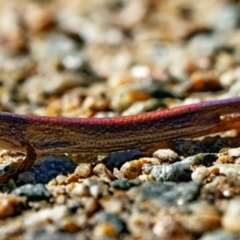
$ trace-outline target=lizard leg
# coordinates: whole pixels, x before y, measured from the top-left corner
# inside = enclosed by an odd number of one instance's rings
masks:
[[[30,169],[35,162],[37,158],[37,155],[35,149],[29,144],[28,143],[25,147],[26,151],[26,156],[24,160],[20,165],[17,170],[17,171],[22,172],[27,170]]]
[[[0,183],[5,182],[9,179],[12,178],[13,178],[18,174],[29,169],[34,163],[37,158],[37,156],[36,152],[33,147],[29,144],[25,146],[26,152],[26,156],[22,163],[21,164],[14,162],[13,162],[0,171]]]
[[[221,121],[219,127],[219,129],[220,131],[222,127],[224,131],[224,128],[228,130],[231,129],[235,129],[239,131],[240,129],[240,112],[234,112],[236,113],[232,113],[221,115],[220,118]]]

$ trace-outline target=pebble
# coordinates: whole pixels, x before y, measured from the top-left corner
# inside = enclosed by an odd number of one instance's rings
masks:
[[[36,33],[40,33],[47,30],[52,27],[54,26],[55,21],[55,17],[53,13],[50,9],[46,10],[44,7],[40,7],[40,5],[36,5],[33,4],[29,5],[25,8],[22,18],[23,17],[24,24],[26,25],[27,29]]]
[[[105,184],[101,182],[97,183],[99,184],[94,184],[90,186],[89,187],[89,191],[91,196],[95,197],[106,196],[110,194],[109,192],[109,188],[108,185]]]
[[[92,235],[93,233],[93,238],[96,239],[117,237],[118,235],[116,230],[113,225],[109,222],[104,222],[99,224],[98,224],[94,227],[93,231]]]
[[[59,174],[64,175],[74,172],[76,165],[69,159],[65,157],[60,158],[53,156],[46,156],[37,161],[34,165],[31,171],[34,172],[35,176],[36,182],[41,183],[46,183],[59,175]]]
[[[229,69],[222,73],[219,78],[219,81],[224,88],[233,86],[234,88],[234,83],[235,85],[236,81],[239,77],[240,72],[240,68],[238,66],[237,68],[231,69],[229,71]]]
[[[24,239],[27,240],[33,240],[31,239],[40,240],[44,239],[49,240],[47,239],[56,240],[77,240],[75,236],[70,233],[63,232],[51,227],[42,227],[40,228],[32,228],[28,229],[26,233],[24,235]],[[77,238],[79,239],[81,240],[81,238]]]
[[[116,180],[112,182],[112,186],[117,189],[127,190],[135,186],[136,186],[140,185],[141,181],[139,179],[135,179],[133,180]]]
[[[240,165],[238,164],[232,164],[228,163],[228,164],[217,163],[213,166],[219,169],[219,173],[222,174],[227,175],[225,176],[237,175],[239,173],[240,169]]]
[[[77,44],[74,40],[67,36],[62,34],[54,33],[50,33],[52,34],[45,35],[45,37],[39,39],[39,38],[35,41],[32,42],[31,49],[38,58],[45,59],[61,59],[66,56],[75,52],[78,48]],[[48,83],[53,82],[55,81],[51,81]]]
[[[164,216],[166,217],[162,217],[162,219],[158,219],[156,223],[154,225],[152,231],[153,229],[153,232],[158,238],[163,239],[173,239],[176,237],[179,239],[191,239],[190,236],[188,236],[186,229],[174,219],[169,216]]]
[[[103,208],[106,212],[118,215],[123,211],[124,207],[124,203],[122,200],[121,202],[122,198],[119,199],[117,195],[115,198],[104,198],[100,203]]]
[[[229,69],[234,68],[235,64],[236,66],[235,58],[232,56],[233,55],[225,52],[222,52],[218,53],[218,55],[217,60],[215,64],[216,64],[216,68],[220,73],[224,73]]]
[[[79,232],[81,229],[81,228],[74,219],[68,218],[64,219],[58,224],[62,227],[62,229],[65,231],[72,234]]]
[[[30,228],[31,226],[35,226],[42,223],[48,223],[49,221],[56,222],[56,223],[70,215],[69,209],[65,206],[64,205],[62,206],[55,206],[52,208],[47,208],[39,211],[35,213],[31,213],[24,217],[23,221],[25,226],[29,227]]]
[[[158,150],[153,153],[153,157],[159,158],[158,159],[162,162],[167,162],[171,163],[175,162],[180,159],[179,158],[178,154],[173,151],[170,149],[160,149]]]
[[[218,80],[218,77],[215,72],[207,71],[196,71],[192,74],[190,79],[192,84],[191,84],[187,90],[189,93],[196,92],[212,91],[220,91],[222,88]]]
[[[17,181],[23,184],[31,184],[35,182],[36,182],[36,177],[34,173],[30,171],[26,171],[24,172],[19,174],[18,177]]]
[[[99,237],[104,236],[110,236],[114,237],[119,236],[119,234],[127,231],[127,229],[126,225],[123,220],[116,215],[115,214],[107,213],[103,213],[96,216],[96,218],[97,224],[94,230],[94,235]]]
[[[231,174],[228,176],[220,175],[215,177],[212,181],[205,185],[203,189],[203,193],[205,193],[210,199],[213,198],[231,198],[238,195],[239,194],[240,178],[235,174]]]
[[[120,170],[120,173],[123,178],[129,179],[133,179],[139,176],[142,170],[142,163],[138,160],[132,160],[134,161],[127,162],[124,164],[123,165]],[[118,176],[120,176],[119,173]]]
[[[85,163],[80,163],[76,168],[74,172],[74,174],[76,177],[77,178],[85,178],[89,176],[90,176],[90,175],[92,171],[92,169],[91,164]]]
[[[113,170],[114,168],[118,168],[120,169],[122,165],[129,161],[137,159],[144,156],[144,154],[141,150],[137,149],[131,149],[133,150],[119,152],[113,153],[108,156],[107,157],[103,159],[103,163],[105,164],[108,169]]]
[[[191,177],[193,181],[198,182],[202,182],[210,173],[210,172],[204,165],[203,167],[199,167],[195,169],[196,170],[192,173]]]
[[[5,195],[1,196],[0,205],[0,219],[5,219],[5,218],[13,216],[19,214],[23,209],[24,203],[23,199],[20,198],[16,196],[3,196]]]
[[[237,9],[235,2],[226,4],[223,3],[218,5],[219,6],[215,9],[214,10],[212,17],[212,18],[214,21],[214,27],[217,31],[221,31],[224,32],[233,30],[238,26],[238,22],[240,18],[240,16],[238,8]]]
[[[195,35],[190,41],[188,45],[189,50],[196,53],[197,51],[200,55],[201,56],[208,56],[216,49],[221,46],[222,39],[220,38],[217,39],[217,36],[212,36],[209,34],[200,33],[200,34]]]
[[[240,199],[236,198],[229,200],[228,205],[226,211],[223,216],[222,221],[222,223],[224,230],[231,232],[240,233],[240,227],[238,223],[239,223],[240,217]]]
[[[63,73],[53,72],[55,71],[42,75],[35,75],[28,78],[21,87],[21,95],[31,103],[38,103],[43,102],[43,94],[58,94],[62,93],[67,90],[65,89],[70,89],[78,86],[82,84],[86,81],[86,78],[81,77],[74,73]],[[49,82],[48,78],[50,78],[54,81]]]
[[[210,164],[212,162],[217,158],[216,154],[197,154],[197,155],[186,158],[180,162],[176,162],[170,165],[144,165],[142,169],[144,173],[149,174],[157,181],[169,181],[190,180],[191,178],[190,174],[192,166],[201,164],[206,165]]]
[[[137,187],[130,189],[130,192],[128,192],[135,201],[142,201],[147,199],[151,199],[151,198],[164,201],[170,204],[176,204],[180,205],[185,204],[194,199],[198,194],[200,188],[200,184],[194,182],[182,183],[177,184],[173,182],[145,182],[139,187]]]
[[[24,38],[24,34],[21,28],[20,21],[20,20],[15,11],[15,15],[14,12],[14,6],[9,6],[8,4],[6,5],[4,4],[1,9],[0,26],[1,33],[0,37],[1,39],[7,41],[0,44],[7,49],[5,50],[16,52],[18,52],[22,50],[26,47],[26,41]]]
[[[86,184],[80,183],[71,183],[68,185],[67,186],[66,190],[70,195],[80,197],[85,196],[89,196],[89,190],[88,186],[84,185]]]
[[[232,240],[238,240],[239,238],[237,234],[228,232],[223,230],[215,230],[213,231],[208,232],[204,234],[199,239],[200,240],[227,240],[225,239]]]
[[[22,222],[20,221],[11,221],[11,223],[9,224],[4,224],[1,226],[0,227],[0,235],[1,239],[5,239],[3,240],[10,238],[14,235],[20,230],[18,229],[22,229]]]
[[[36,185],[31,184],[28,184],[21,186],[15,189],[11,192],[11,194],[21,196],[26,196],[29,201],[34,201],[47,200],[51,197],[51,193],[46,189],[45,185],[41,184],[34,184]]]
[[[197,234],[219,228],[221,225],[221,215],[218,210],[214,206],[203,200],[201,202],[201,200],[197,202],[191,202],[180,207],[183,212],[185,207],[185,214],[181,215],[178,220],[181,225],[187,230],[195,234]]]
[[[62,185],[62,184],[66,184],[68,182],[68,178],[65,176],[60,174],[60,176],[59,174],[56,178],[57,184]]]
[[[84,180],[80,183],[78,183],[74,182],[67,185],[66,190],[68,193],[73,195],[80,196],[90,196],[98,198],[99,197],[107,196],[110,194],[109,189],[109,185],[98,178],[96,177],[91,177],[93,178],[82,179]]]
[[[153,232],[152,229],[152,225],[151,216],[145,212],[143,211],[138,211],[137,209],[133,209],[136,211],[133,211],[131,215],[129,216],[128,223],[129,230],[134,237],[138,239],[152,239],[156,238],[156,236]]]
[[[151,79],[147,79],[143,82],[137,81],[134,83],[128,81],[124,81],[124,83],[121,83],[121,77],[118,81],[114,78],[113,79],[109,79],[111,86],[113,89],[111,95],[111,100],[110,104],[113,110],[122,112],[126,115],[131,113],[134,114],[141,113],[139,112],[142,108],[145,111],[152,111],[156,110],[160,107],[164,107],[165,105],[161,99],[165,97],[174,97],[175,95],[168,91],[163,89],[162,88],[157,81]],[[131,77],[126,77],[127,79],[130,78],[131,80]],[[116,82],[117,81],[117,85]]]
[[[111,179],[115,179],[114,175],[111,173],[112,172],[108,170],[104,164],[100,163],[96,165],[93,169],[93,173],[99,177],[102,181],[109,182],[109,183],[113,180]]]
[[[150,158],[144,157],[146,158],[141,158],[137,160],[133,160],[122,165],[122,166],[119,170],[115,168],[114,167],[113,174],[117,179],[133,179],[138,177],[141,178],[141,177],[144,178],[144,177],[145,176],[141,175],[142,171],[142,167],[146,164],[159,164],[159,160],[155,158]]]
[[[127,109],[122,112],[122,116],[128,116],[140,114],[144,112],[149,112],[154,111],[158,109],[163,106],[163,105],[162,101],[158,101],[160,100],[154,98],[150,98],[150,99],[143,101],[138,101],[140,100],[134,101],[134,103],[130,105]]]
[[[217,158],[217,163],[222,163],[223,164],[230,163],[234,163],[234,159],[228,155],[227,156],[223,155],[224,156],[219,156],[218,160]]]
[[[84,206],[84,211],[87,215],[91,215],[99,209],[99,203],[97,198],[95,197],[88,197],[83,199],[82,198],[82,202]]]
[[[230,157],[237,158],[239,158],[240,156],[240,148],[232,148],[228,150],[227,153]]]
[[[85,58],[84,55],[79,52],[75,52],[71,54],[69,54],[63,58],[62,63],[65,68],[69,70],[79,70],[83,67],[85,62]]]
[[[138,90],[131,90],[129,86],[129,90],[122,93],[119,89],[118,91],[121,93],[116,92],[115,94],[115,98],[111,101],[113,102],[112,104],[114,108],[114,109],[123,110],[127,109],[127,110],[130,114],[134,112],[134,109],[131,109],[131,112],[129,108],[134,102],[134,104],[137,102],[142,101],[142,105],[147,104],[145,101],[150,98],[149,94],[145,92]],[[126,114],[127,112],[125,112],[125,116]],[[118,97],[119,99],[116,98]],[[135,107],[136,109],[136,104]],[[137,114],[136,110],[135,111]],[[114,102],[114,106],[113,104]]]

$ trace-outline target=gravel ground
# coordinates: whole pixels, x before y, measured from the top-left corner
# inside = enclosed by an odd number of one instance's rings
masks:
[[[152,0],[87,0],[51,0],[47,1],[13,0],[0,2],[0,110],[25,115],[75,117],[105,117],[133,115],[198,102],[240,96],[240,1],[220,0],[170,0],[166,1]],[[174,139],[171,149],[159,149],[149,156],[137,149],[104,155],[93,156],[91,152],[84,154],[47,155],[40,158],[29,171],[21,173],[17,177],[1,184],[0,199],[0,239],[44,240],[121,239],[125,240],[148,239],[191,240],[240,239],[240,137],[234,130],[219,135],[203,137],[198,139]],[[12,151],[0,150],[0,170],[14,162],[23,161],[24,155]],[[86,163],[90,156],[103,160],[94,164]]]

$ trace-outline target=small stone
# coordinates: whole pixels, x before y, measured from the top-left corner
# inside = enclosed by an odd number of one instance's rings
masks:
[[[47,208],[39,211],[35,213],[30,213],[29,215],[25,216],[23,221],[26,226],[32,226],[43,223],[48,223],[49,221],[56,222],[56,223],[62,219],[68,216],[70,212],[69,213],[69,209],[65,206],[56,206],[52,208]]]
[[[204,166],[200,167],[197,167],[194,172],[193,172],[191,176],[193,181],[198,182],[200,182],[204,180],[210,173],[208,169]]]
[[[240,148],[232,148],[227,151],[227,152],[230,157],[236,158],[240,157]]]
[[[180,159],[179,158],[178,154],[173,151],[169,149],[160,149],[156,151],[153,154],[154,157],[157,158],[162,162],[175,162]]]
[[[133,180],[116,180],[112,182],[112,186],[117,189],[127,190],[135,186],[136,186],[140,185],[141,181],[139,179],[135,179]]]
[[[116,152],[111,154],[107,157],[103,159],[103,163],[105,164],[108,169],[112,170],[115,168],[116,168],[120,169],[122,165],[129,161],[140,158],[144,156],[144,153],[138,149],[132,149],[132,150],[120,152]]]
[[[100,203],[101,203],[101,205],[104,209],[106,212],[114,214],[121,214],[122,211],[124,211],[124,205],[125,205],[123,201],[120,200],[122,199],[117,199],[117,197],[115,198],[106,198],[102,199]]]
[[[185,214],[181,215],[179,219],[180,224],[186,229],[191,232],[197,234],[209,231],[220,227],[221,225],[221,215],[217,209],[213,206],[207,202],[203,201],[196,201],[182,206],[182,208],[183,212],[185,207]]]
[[[27,229],[25,234],[24,235],[24,239],[27,240],[33,240],[31,239],[38,240],[60,240],[76,240],[76,237],[71,233],[69,233],[61,231],[52,225],[48,225],[46,226],[42,226],[33,228],[29,228]],[[79,240],[82,240],[82,238],[79,238]],[[86,240],[86,237],[85,238]]]
[[[68,183],[66,190],[70,195],[74,196],[78,196],[80,197],[85,196],[89,196],[89,190],[88,186],[84,185],[86,184],[80,183],[70,183],[69,185]]]
[[[222,230],[216,230],[208,232],[207,232],[203,234],[203,236],[198,240],[237,240],[239,239],[238,234],[233,233]]]
[[[78,53],[73,53],[68,55],[64,57],[62,62],[64,67],[67,69],[72,70],[77,70],[81,69],[81,68],[83,65],[85,61],[85,59],[83,55],[81,53],[77,52]]]
[[[34,184],[36,185],[31,184],[27,184],[13,190],[11,193],[12,194],[20,196],[26,196],[30,202],[31,201],[48,200],[51,196],[51,194],[45,186],[46,185],[40,184]]]
[[[123,165],[120,170],[120,171],[124,177],[124,178],[129,179],[133,179],[140,175],[142,166],[142,163],[138,160],[134,160],[129,162],[128,162]]]
[[[48,76],[36,75],[29,77],[24,83],[21,88],[21,94],[31,102],[36,103],[42,100],[44,92],[46,94],[57,94],[61,93],[66,89],[74,88],[85,81],[82,77],[77,75],[73,73],[66,73],[50,72],[49,71]],[[51,80],[53,81],[49,81],[49,78],[53,79]]]
[[[94,184],[89,186],[89,191],[91,195],[92,196],[97,198],[97,197],[101,196],[105,196],[109,195],[109,189],[108,185],[105,184],[101,182],[97,183],[99,184]]]
[[[30,171],[34,171],[35,175],[36,182],[47,183],[54,178],[56,178],[59,174],[64,175],[68,175],[66,174],[71,173],[75,170],[76,166],[69,158],[52,156],[50,155],[51,156],[46,156],[37,161],[34,165],[34,168]]]
[[[119,111],[122,111],[128,109],[130,106],[138,101],[145,101],[150,98],[150,95],[147,93],[143,91],[132,89],[131,90],[131,86],[129,87],[126,86],[124,89],[124,87],[117,89],[117,92],[116,90],[114,95],[113,95],[111,104],[113,109],[115,109]]]
[[[84,207],[85,212],[88,214],[92,214],[98,210],[99,208],[98,200],[96,198],[92,197],[87,197],[89,198],[85,198],[83,201]]]
[[[212,162],[216,160],[216,154],[201,154],[203,153],[192,156],[186,158],[180,162],[176,162],[171,164],[153,165],[146,165],[148,164],[143,165],[142,169],[144,173],[149,174],[157,181],[175,181],[184,180],[188,180],[192,179],[190,175],[192,166],[201,164],[204,165],[208,165],[212,163]]]
[[[234,175],[238,175],[238,174],[240,170],[240,165],[235,163],[231,164],[232,163],[224,164],[220,163],[216,163],[214,166],[219,169],[219,173],[228,176]]]
[[[136,65],[132,67],[131,70],[131,75],[136,78],[145,78],[149,76],[150,74],[150,70],[148,66],[146,65]]]
[[[235,4],[230,2],[228,3],[223,2],[220,4],[216,5],[216,6],[213,10],[211,18],[212,18],[215,30],[218,31],[224,31],[222,32],[228,31],[226,32],[233,30],[238,26],[239,18],[239,12]]]
[[[158,101],[160,100],[154,98],[150,98],[150,99],[142,101],[139,101],[139,100],[131,104],[127,109],[122,112],[122,116],[128,116],[140,114],[144,112],[147,112],[154,111],[162,107],[163,105],[162,101]]]
[[[196,92],[209,90],[210,91],[214,91],[221,90],[222,88],[218,80],[218,78],[217,74],[213,71],[197,71],[192,74],[191,75],[190,79],[191,79],[192,84],[187,91],[190,92]]]
[[[145,211],[135,211],[129,216],[127,224],[128,223],[129,230],[134,237],[135,235],[137,239],[156,239],[156,237],[153,232],[152,230],[152,226],[153,222],[149,219],[149,214]],[[146,221],[146,219],[148,219],[151,221]]]
[[[20,213],[23,207],[23,202],[20,198],[12,196],[7,196],[9,197],[3,196],[1,196],[0,203],[0,219],[4,219],[6,218],[17,214]]]
[[[109,182],[109,184],[112,180],[113,179],[115,178],[113,174],[109,171],[103,163],[100,163],[96,165],[93,170],[93,173],[96,175],[102,180],[106,182]]]
[[[75,220],[70,218],[66,218],[62,220],[59,224],[61,226],[64,231],[71,233],[75,233],[79,231],[81,229],[76,222],[77,221],[73,221]]]
[[[121,218],[114,214],[108,213],[102,213],[98,215],[97,216],[96,221],[97,219],[98,225],[96,226],[103,226],[99,229],[101,230],[100,233],[105,234],[110,234],[110,236],[116,236],[120,234],[121,233],[126,232],[127,228],[125,223]]]
[[[199,190],[201,185],[198,183],[193,182],[181,183],[177,184],[173,182],[154,182],[149,181],[144,183],[138,187],[133,188],[128,191],[128,196],[138,202],[139,201],[144,201],[150,199],[157,199],[165,202],[169,204],[175,204],[182,205],[187,203],[194,199],[199,193]]]
[[[142,157],[144,158],[140,158],[139,161],[142,163],[140,164],[145,164],[154,165],[155,163],[155,165],[159,164],[159,159],[158,158],[150,157]]]
[[[232,86],[233,86],[236,81],[236,80],[238,77],[240,72],[240,68],[238,66],[237,68],[229,69],[224,72],[220,75],[219,80],[221,84],[224,88],[228,88]]]
[[[190,240],[190,238],[188,238],[186,229],[180,224],[173,218],[166,216],[158,220],[153,227],[153,231],[155,235],[161,239],[184,239],[188,239]]]
[[[56,196],[55,201],[57,205],[62,205],[66,204],[67,198],[69,196],[65,195],[58,195],[60,196]]]
[[[223,216],[222,221],[223,228],[227,231],[232,232],[240,232],[240,224],[239,226],[240,218],[240,200],[239,198],[235,198],[235,199],[230,200],[228,204],[227,209]]]
[[[229,156],[223,155],[224,156],[220,156],[217,160],[217,162],[225,164],[223,163],[233,163],[234,161],[234,159],[233,158]]]
[[[56,178],[57,183],[60,185],[66,184],[68,182],[68,178],[66,176],[62,175],[58,175]]]
[[[57,186],[57,180],[55,178],[51,180],[48,184],[48,186]]]
[[[30,184],[35,182],[36,181],[35,174],[33,172],[29,171],[25,171],[25,172],[19,174],[18,177],[17,181],[22,183],[23,184]]]
[[[40,7],[39,5],[35,5],[31,4],[32,5],[28,5],[23,15],[23,18],[26,25],[29,30],[35,32],[41,32],[48,29],[53,26],[55,22],[55,18],[53,12],[52,12],[48,9]]]
[[[95,226],[93,230],[93,236],[97,239],[104,237],[115,237],[117,236],[117,232],[113,225],[109,222],[105,222],[101,223]]]

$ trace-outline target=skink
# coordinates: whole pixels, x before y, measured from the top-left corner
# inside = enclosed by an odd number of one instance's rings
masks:
[[[16,168],[11,165],[0,174],[0,182],[5,181],[14,174],[29,169],[33,164],[38,156],[45,154],[89,152],[94,153],[105,153],[136,148],[150,147],[155,144],[168,141],[179,138],[192,138],[233,129],[240,129],[240,97],[235,98],[198,103],[175,108],[132,116],[108,118],[70,118],[48,117],[20,115],[2,112],[0,114],[0,147],[10,150],[26,153],[26,157],[22,164]]]

